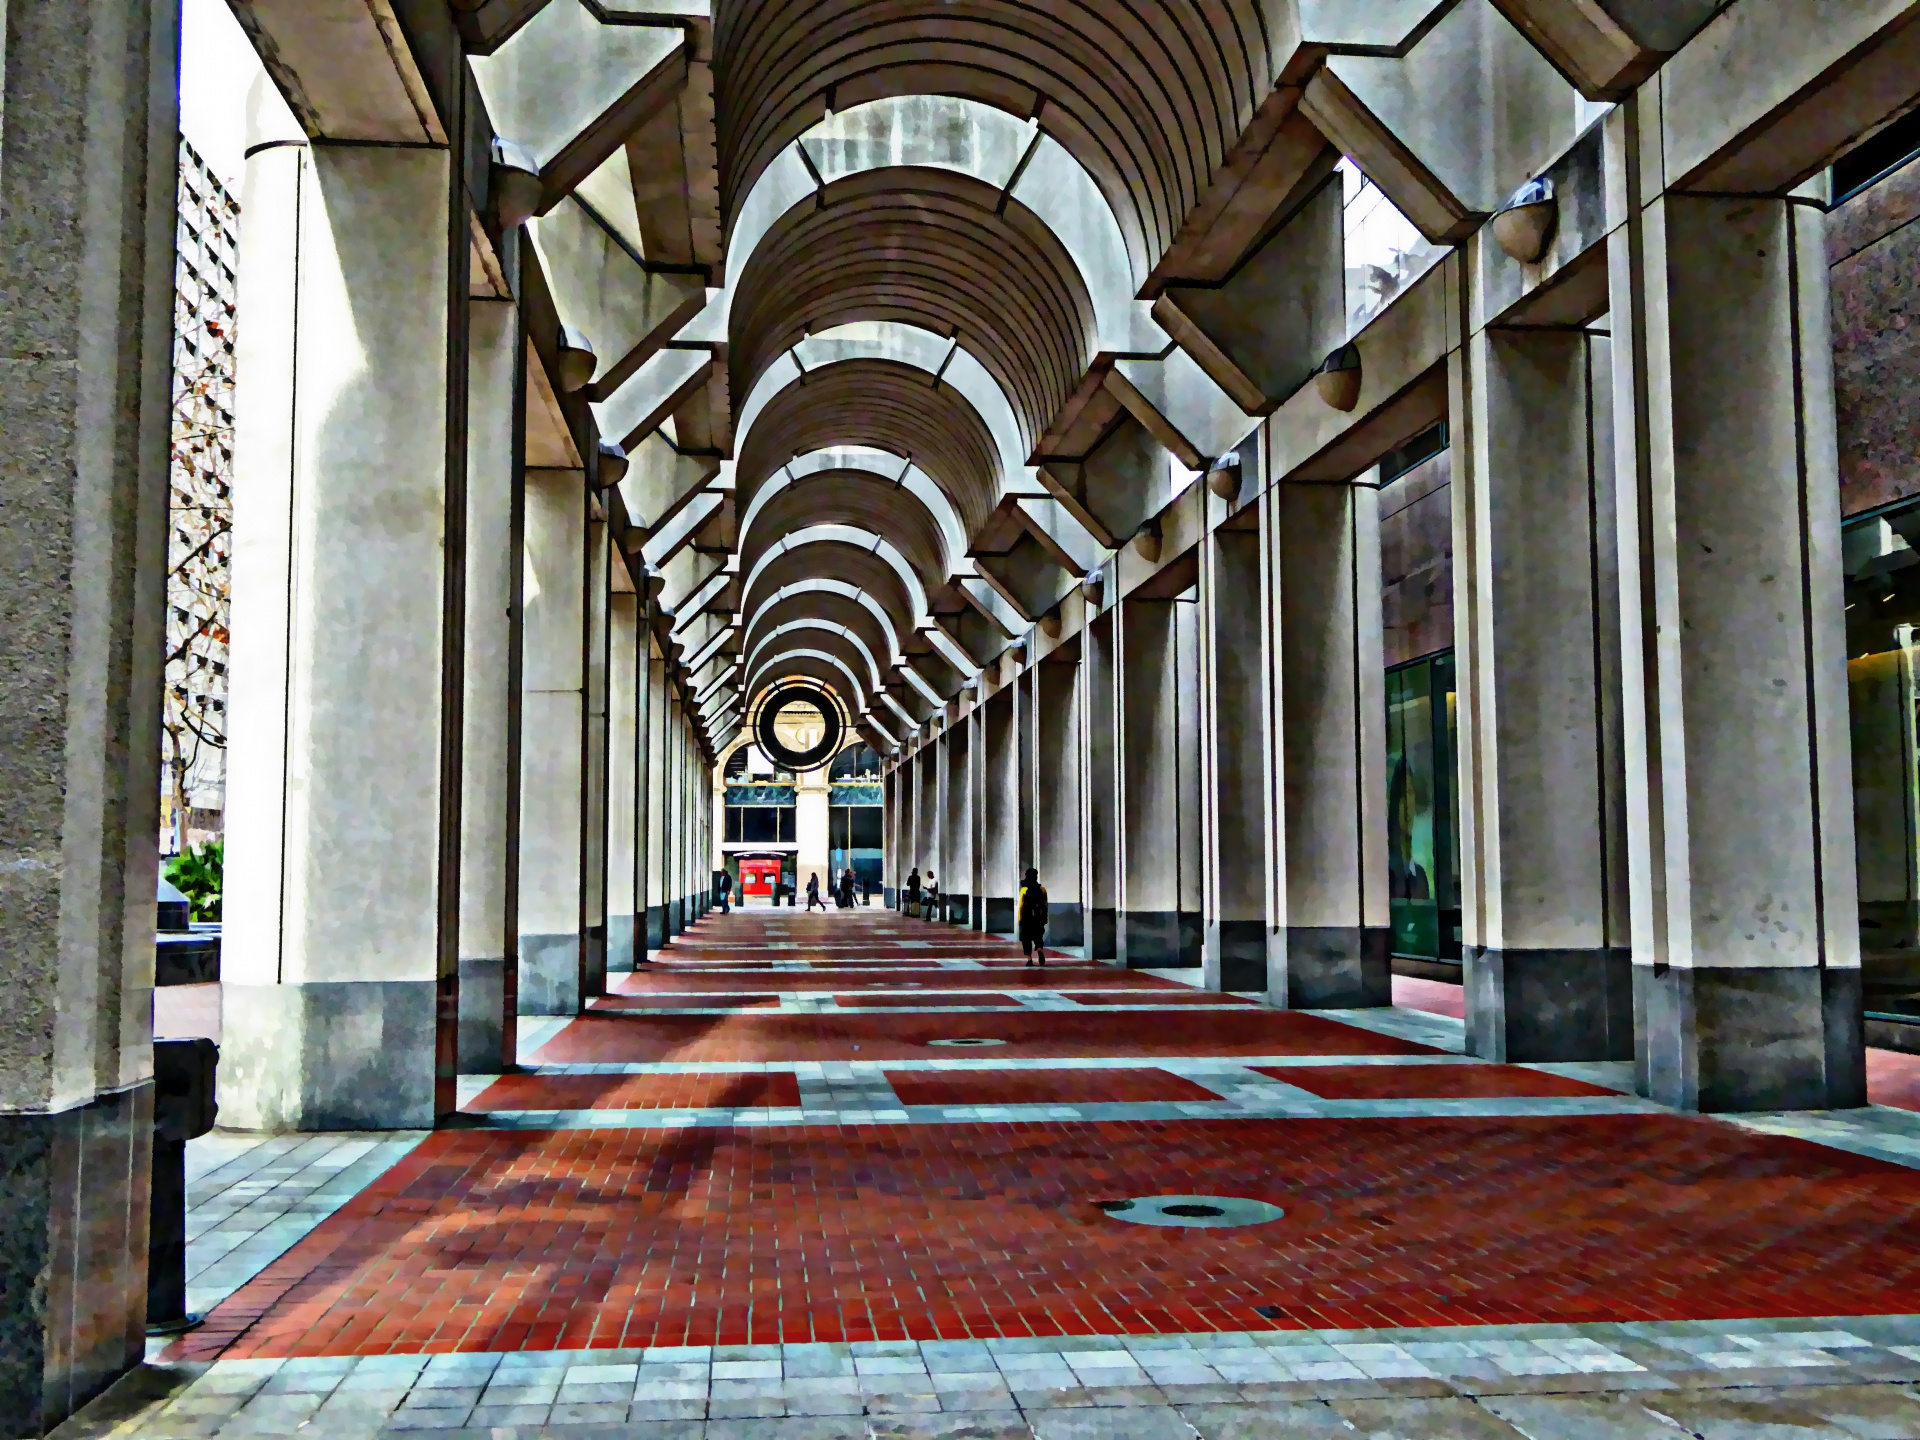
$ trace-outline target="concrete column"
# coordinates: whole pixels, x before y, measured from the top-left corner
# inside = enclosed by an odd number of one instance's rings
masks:
[[[830,850],[830,819],[831,799],[830,766],[822,767],[796,777],[796,808],[795,823],[797,882],[804,903],[804,892],[809,877],[817,874],[820,878],[822,899],[827,899],[831,887]]]
[[[1255,525],[1217,529],[1202,546],[1200,567],[1202,808],[1205,933],[1203,961],[1207,988],[1217,991],[1251,991],[1267,989],[1268,893],[1266,780],[1270,727],[1266,662],[1266,601],[1257,508],[1243,512]]]
[[[645,753],[648,795],[645,821],[647,844],[645,877],[646,891],[646,942],[649,952],[661,949],[669,938],[667,926],[667,869],[669,849],[666,830],[668,777],[667,752],[669,719],[664,660],[656,654],[651,637],[643,637],[647,662],[648,706]]]
[[[1633,1055],[1632,983],[1627,931],[1623,776],[1619,725],[1618,580],[1614,541],[1610,341],[1573,331],[1482,330],[1455,361],[1458,462],[1453,483],[1462,853],[1463,954],[1469,1053],[1504,1062],[1628,1059]]]
[[[631,684],[633,688],[631,829],[633,849],[632,903],[633,907],[633,962],[636,969],[646,963],[653,944],[650,917],[650,882],[655,842],[651,822],[655,792],[653,753],[653,720],[657,711],[651,664],[651,601],[643,594],[636,594],[634,606],[634,633],[631,640]]]
[[[615,592],[609,599],[608,695],[609,704],[606,869],[606,970],[612,974],[632,971],[639,942],[636,895],[638,807],[637,762],[639,758],[640,671],[639,660],[639,596],[630,592]]]
[[[1049,942],[1061,946],[1082,946],[1085,942],[1082,866],[1084,817],[1081,757],[1081,667],[1075,645],[1073,653],[1054,652],[1034,668],[1036,782],[1033,790],[1037,829],[1035,865],[1049,894]]]
[[[964,718],[968,736],[968,760],[966,775],[967,832],[970,857],[966,886],[971,901],[964,922],[968,929],[983,933],[987,931],[986,880],[986,805],[988,771],[984,705],[975,703]]]
[[[971,925],[973,888],[976,866],[973,851],[973,808],[970,802],[972,778],[971,727],[965,719],[951,727],[941,741],[945,750],[946,793],[941,850],[946,866],[942,879],[946,919],[956,925]]]
[[[459,864],[459,793],[444,790],[446,726],[445,635],[458,645],[461,614],[447,613],[449,338],[456,307],[449,304],[449,154],[440,150],[290,145],[256,152],[247,164],[240,304],[250,317],[239,338],[228,793],[221,1105],[224,1124],[264,1130],[420,1127],[450,1108],[457,1035],[446,1034],[446,1094],[438,1093],[441,1024],[457,1029],[458,930],[443,932],[446,869]]]
[[[0,1271],[0,1413],[14,1434],[42,1434],[142,1359],[144,1336],[153,1100],[151,1034],[160,702],[167,536],[177,69],[176,5],[129,2],[103,6],[16,3],[0,20],[5,147],[0,153],[0,418],[0,555],[4,555],[7,623],[0,625],[0,816],[0,974],[5,974],[7,1022],[0,1036]]]
[[[1198,853],[1197,718],[1195,605],[1174,599],[1129,597],[1118,606],[1118,731],[1120,888],[1118,949],[1121,962],[1131,968],[1178,967],[1201,964]]]
[[[939,792],[936,745],[930,742],[922,747],[915,760],[915,840],[913,865],[920,870],[923,883],[929,870],[938,875],[940,858],[937,845],[938,833],[937,825]]]
[[[1112,611],[1091,621],[1084,632],[1088,700],[1085,727],[1087,742],[1089,921],[1089,959],[1113,959],[1119,956],[1120,863],[1120,793],[1118,769],[1118,614]]]
[[[668,939],[683,932],[688,922],[685,903],[684,821],[685,809],[685,727],[683,701],[669,675],[667,691],[667,738],[666,767],[668,790],[663,817],[665,841],[667,848],[666,881],[666,927]]]
[[[474,301],[469,323],[469,417],[461,831],[459,1068],[466,1073],[492,1073],[511,1061],[504,1048],[510,856],[511,729],[514,637],[515,501],[524,401],[523,342],[517,307],[506,301]]]
[[[1039,801],[1037,790],[1038,749],[1035,723],[1038,679],[1036,667],[1021,672],[1013,686],[1017,737],[1015,780],[1016,849],[1015,884],[1016,908],[1020,882],[1028,869],[1035,866],[1038,845]]]
[[[587,553],[587,515],[583,472],[568,470],[526,471],[523,552],[523,631],[518,1013],[524,1015],[572,1015],[581,1003],[583,777],[585,585],[582,573]]]
[[[596,506],[587,523],[583,605],[583,699],[581,828],[579,858],[581,908],[580,913],[582,997],[605,994],[607,923],[608,788],[609,784],[610,548],[606,525]]]
[[[1022,799],[1019,788],[1019,728],[1016,686],[1009,684],[987,699],[983,708],[983,832],[981,881],[984,903],[984,929],[992,934],[1013,934],[1018,882],[1018,833],[1021,820]]]
[[[1640,158],[1660,154],[1656,108],[1644,91],[1611,120],[1623,133],[1630,215],[1611,245],[1631,931],[1638,1079],[1642,1094],[1681,1108],[1715,1111],[1840,1108],[1866,1102],[1827,278],[1821,211],[1780,199],[1664,195]]]
[[[908,769],[897,761],[885,774],[883,829],[885,848],[883,867],[883,903],[889,908],[897,908],[900,889],[904,882],[905,869],[902,862],[903,819],[908,803]]]
[[[1262,496],[1272,713],[1279,718],[1270,755],[1269,887],[1273,905],[1266,978],[1271,1004],[1294,1008],[1382,1007],[1391,1003],[1385,804],[1385,735],[1377,491],[1369,485],[1281,484]]]

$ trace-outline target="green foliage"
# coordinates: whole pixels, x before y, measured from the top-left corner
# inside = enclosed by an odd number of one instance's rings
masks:
[[[168,859],[165,864],[166,878],[189,899],[194,921],[208,922],[221,920],[224,850],[223,842],[211,841]]]

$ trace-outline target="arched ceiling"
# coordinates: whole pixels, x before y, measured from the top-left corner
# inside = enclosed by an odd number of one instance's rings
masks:
[[[757,511],[751,531],[742,537],[740,560],[742,573],[750,575],[768,549],[783,538],[812,525],[832,524],[866,527],[887,538],[903,555],[929,592],[946,584],[952,565],[962,557],[948,555],[937,520],[914,495],[871,474],[857,471],[837,470],[816,473],[778,491]]]
[[[826,114],[882,97],[916,94],[961,95],[1040,122],[1089,170],[1120,220],[1137,275],[1144,275],[1164,251],[1262,102],[1298,36],[1287,0],[1121,0],[1112,4],[1020,2],[1016,0],[722,0],[716,14],[714,71],[723,210],[730,214],[772,158]]]
[[[938,382],[924,371],[895,361],[857,359],[830,365],[781,390],[757,416],[738,454],[735,476],[737,502],[743,510],[752,503],[756,488],[797,454],[851,444],[875,447],[909,459],[927,473],[951,501],[969,535],[983,525],[998,503],[1001,465],[994,439],[977,411],[950,385]]]
[[[810,333],[857,321],[894,320],[953,337],[988,370],[1014,406],[1028,448],[1055,416],[1090,362],[1096,341],[1093,304],[1074,262],[1056,236],[1028,208],[975,178],[944,169],[900,167],[862,172],[824,188],[820,204],[796,205],[768,232],[740,272],[732,312],[730,363],[734,393],[746,395],[776,357]]]

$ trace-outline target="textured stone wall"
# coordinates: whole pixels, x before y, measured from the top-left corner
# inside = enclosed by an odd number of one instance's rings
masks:
[[[1920,161],[1913,163],[1834,209],[1828,217],[1828,250],[1832,271],[1832,306],[1843,513],[1854,514],[1920,493]]]

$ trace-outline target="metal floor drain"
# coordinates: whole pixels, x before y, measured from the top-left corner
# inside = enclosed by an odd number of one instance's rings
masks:
[[[1205,1228],[1225,1228],[1264,1224],[1280,1218],[1285,1214],[1283,1208],[1261,1201],[1237,1197],[1194,1195],[1165,1195],[1096,1202],[1110,1218],[1132,1223],[1168,1227]]]
[[[987,1047],[1006,1045],[1006,1040],[995,1038],[964,1037],[934,1039],[924,1042],[930,1046],[963,1048],[968,1047]]]

